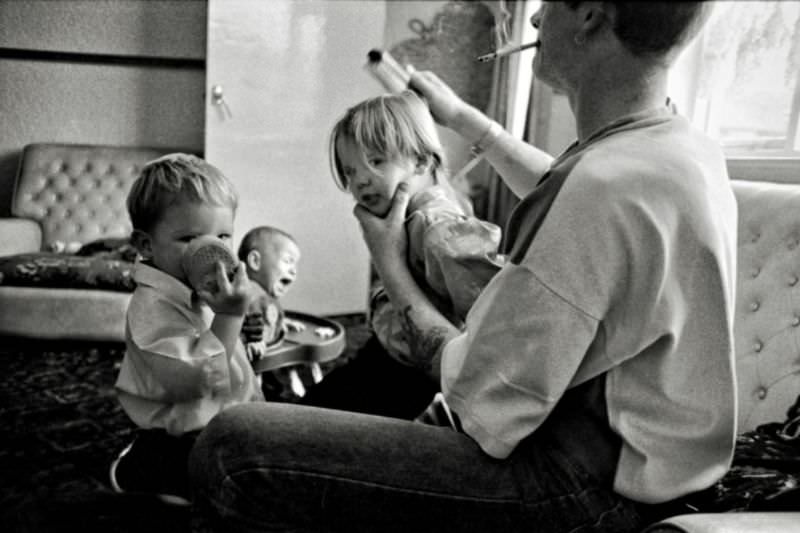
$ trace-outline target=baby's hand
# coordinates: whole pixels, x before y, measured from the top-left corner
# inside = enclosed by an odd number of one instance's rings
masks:
[[[247,344],[246,349],[249,359],[251,363],[259,361],[266,353],[267,351],[266,343],[262,340],[261,341],[253,342]]]
[[[300,321],[287,318],[285,318],[284,321],[285,326],[288,331],[297,332],[303,331],[307,328],[304,323]]]
[[[232,280],[228,280],[223,263],[219,260],[216,265],[217,291],[213,293],[207,290],[198,290],[198,296],[206,302],[216,314],[225,314],[243,316],[246,312],[252,295],[249,289],[249,280],[243,265],[240,261],[235,268]]]

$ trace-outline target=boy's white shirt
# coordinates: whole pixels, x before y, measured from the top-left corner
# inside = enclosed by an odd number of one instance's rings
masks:
[[[237,340],[234,354],[228,359],[223,345],[210,329],[214,314],[210,307],[198,299],[187,286],[168,274],[140,262],[134,268],[134,278],[137,284],[126,315],[126,350],[116,384],[119,400],[124,410],[137,426],[147,429],[162,428],[174,436],[204,427],[213,416],[228,406],[263,398],[241,342]]]

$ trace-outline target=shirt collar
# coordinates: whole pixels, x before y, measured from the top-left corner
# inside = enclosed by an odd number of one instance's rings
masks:
[[[668,98],[665,103],[665,105],[640,111],[620,117],[605,125],[597,129],[589,135],[582,141],[576,140],[569,146],[562,153],[551,165],[551,169],[558,162],[562,161],[576,149],[581,149],[589,144],[613,134],[633,128],[637,128],[650,123],[664,122],[677,115],[677,109],[674,103]]]
[[[168,298],[184,305],[188,308],[192,308],[194,303],[192,290],[182,282],[174,277],[144,262],[137,261],[134,267],[133,273],[133,277],[136,283],[141,285],[145,285],[153,288]]]

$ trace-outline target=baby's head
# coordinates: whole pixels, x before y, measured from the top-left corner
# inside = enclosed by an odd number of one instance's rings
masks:
[[[133,228],[132,239],[144,261],[185,283],[187,279],[181,264],[183,252],[192,240],[201,236],[211,236],[221,239],[230,249],[238,197],[233,186],[221,171],[201,158],[186,154],[177,153],[167,155],[146,164],[133,184],[127,198],[127,206]]]
[[[357,202],[376,215],[383,216],[388,212],[397,185],[401,182],[406,182],[412,195],[421,189],[435,184],[446,183],[445,170],[445,154],[429,109],[423,100],[412,91],[404,91],[398,94],[387,94],[366,100],[349,109],[333,128],[330,138],[329,149],[331,169],[337,185],[343,190],[349,191]]]
[[[300,250],[292,236],[283,230],[268,226],[259,226],[249,231],[243,238],[238,251],[238,257],[246,266],[248,277],[259,284],[265,291],[275,298],[279,298],[286,294],[296,278],[297,272],[297,267],[300,257]]]

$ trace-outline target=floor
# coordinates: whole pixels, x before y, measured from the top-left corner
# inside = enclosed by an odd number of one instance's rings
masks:
[[[167,507],[148,497],[115,495],[111,492],[108,482],[108,468],[115,455],[131,440],[134,428],[120,408],[114,394],[113,385],[124,349],[120,343],[103,344],[38,342],[0,337],[0,532],[133,532],[188,531],[188,517],[185,509]],[[342,357],[322,367],[325,372],[349,359],[364,342],[368,334],[361,315],[334,316],[346,329],[347,347]],[[312,384],[310,375],[300,374],[306,384]],[[282,401],[291,401],[290,395],[283,394]]]
[[[108,468],[115,455],[131,440],[134,428],[120,408],[114,394],[113,385],[124,348],[119,344],[103,344],[36,342],[0,337],[0,533],[94,533],[181,533],[189,531],[188,509],[166,506],[151,497],[113,494],[108,483]],[[783,425],[775,423],[741,436],[732,471],[713,487],[698,494],[693,503],[699,508],[714,512],[732,510],[800,510],[800,470],[800,440],[780,441],[774,434]],[[351,359],[369,336],[362,314],[332,317],[345,327],[347,340],[345,353],[339,359],[323,366],[324,373]],[[283,390],[276,393],[278,401],[292,401],[287,381]],[[789,414],[800,421],[800,401],[799,397]],[[305,384],[312,385],[310,373],[305,371],[301,376]]]

